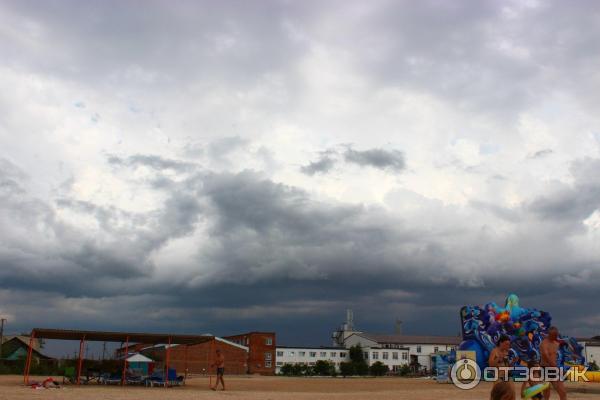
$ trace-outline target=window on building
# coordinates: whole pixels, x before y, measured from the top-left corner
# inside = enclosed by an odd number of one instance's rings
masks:
[[[267,337],[266,339],[265,337],[265,343],[266,345],[271,346],[272,344],[272,339],[271,337]]]
[[[282,366],[283,364],[283,362],[276,362],[277,367],[278,366]]]
[[[294,351],[290,351],[289,353],[291,357],[294,357],[295,356],[295,352]]]
[[[272,353],[268,352],[267,352],[263,355],[265,355],[265,360],[271,360],[272,358]]]
[[[305,357],[306,353],[305,351],[299,351],[299,356],[301,357]]]
[[[320,352],[320,357],[326,357],[326,354],[328,353],[324,352]]]
[[[379,358],[379,353],[377,352],[373,352],[372,355],[372,359],[374,360],[378,360]]]
[[[384,352],[382,353],[382,357],[384,360],[388,360],[389,358],[389,354],[388,352]]]
[[[334,358],[332,357],[337,357],[337,353],[335,352],[330,352],[330,357],[331,357]]]
[[[277,357],[283,357],[284,353],[283,351],[277,351],[277,354],[276,352]]]
[[[402,354],[402,360],[408,360],[408,353],[404,352]]]
[[[394,352],[392,353],[392,357],[394,360],[398,360],[399,359],[398,352]]]
[[[439,349],[436,345],[434,348],[434,353],[437,353]]]
[[[421,353],[422,349],[420,345],[419,344],[416,348],[416,352],[419,353]]]
[[[309,353],[310,357],[314,358],[315,356],[316,358],[316,352],[311,352]]]
[[[365,359],[369,359],[369,353],[368,352],[364,352],[364,354],[363,355]]]
[[[272,365],[270,359],[269,361],[265,361],[265,367],[267,368],[271,368]]]
[[[345,358],[346,357],[346,353],[344,352],[340,352],[340,358]]]

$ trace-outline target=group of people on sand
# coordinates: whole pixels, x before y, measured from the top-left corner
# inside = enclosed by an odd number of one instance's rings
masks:
[[[555,327],[551,327],[548,332],[548,336],[543,340],[540,346],[540,362],[533,361],[528,363],[529,368],[540,367],[536,369],[540,374],[537,378],[541,379],[541,374],[544,368],[556,368],[557,364],[559,345],[559,330]],[[510,339],[506,336],[502,336],[498,341],[497,346],[490,354],[488,362],[489,366],[494,367],[509,367],[508,356],[510,348]],[[514,384],[509,380],[503,380],[501,376],[495,383],[491,393],[491,400],[515,400],[516,397]],[[549,382],[559,395],[560,400],[567,400],[565,385],[561,380],[557,380]],[[546,390],[532,397],[532,399],[541,400],[550,400],[551,390],[549,386]],[[531,375],[528,380],[524,382],[521,387],[521,398],[527,389],[540,383],[531,380]]]

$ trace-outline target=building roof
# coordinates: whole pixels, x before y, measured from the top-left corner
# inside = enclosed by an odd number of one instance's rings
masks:
[[[89,331],[34,328],[31,333],[36,338],[63,340],[84,340],[89,341],[122,342],[139,343],[156,344],[160,343],[183,344],[196,344],[215,339],[213,335],[185,335],[177,334],[125,332]]]
[[[2,355],[6,358],[10,358],[14,354],[21,349],[23,349],[26,355],[29,348],[29,340],[25,340],[27,337],[17,336],[13,336],[12,338],[3,342],[2,347]],[[32,347],[32,354],[35,358],[44,359],[51,359],[51,357],[45,355],[33,346]]]
[[[249,347],[247,346],[242,345],[226,339],[224,338],[219,337],[215,337],[215,340],[225,343],[232,346],[240,348],[246,351],[249,351]]]
[[[459,345],[463,339],[458,336],[428,336],[408,335],[386,334],[358,333],[353,334],[378,343],[395,344],[421,344],[454,345]]]
[[[126,361],[130,363],[136,362],[137,363],[149,363],[153,362],[153,360],[139,353],[137,353],[127,358]]]
[[[593,336],[595,337],[587,338],[576,338],[577,342],[583,342],[587,345],[585,346],[600,346],[600,336]]]
[[[30,337],[26,335],[5,335],[2,339],[2,343],[5,343],[14,339],[16,339],[20,341],[26,345],[29,346],[30,341]],[[36,339],[34,339],[32,343],[32,348],[35,350],[39,350],[41,349],[41,345],[40,340]]]

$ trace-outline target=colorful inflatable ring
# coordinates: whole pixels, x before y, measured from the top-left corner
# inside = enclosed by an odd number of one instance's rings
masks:
[[[524,399],[528,399],[536,395],[541,393],[550,387],[550,383],[546,382],[545,383],[541,383],[528,388],[527,389],[523,391],[523,397]]]

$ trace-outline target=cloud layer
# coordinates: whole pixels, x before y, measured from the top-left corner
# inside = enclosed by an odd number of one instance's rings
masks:
[[[391,2],[310,3],[269,2],[249,7],[241,3],[180,2],[175,6],[157,2],[137,3],[8,1],[0,8],[0,105],[0,313],[8,315],[12,331],[28,330],[33,326],[230,333],[246,330],[276,330],[283,344],[325,344],[347,307],[354,308],[359,328],[386,332],[400,316],[410,333],[456,334],[460,305],[502,300],[508,292],[518,292],[524,305],[550,310],[559,326],[574,335],[599,334],[597,309],[589,300],[600,288],[600,149],[598,47],[600,9],[594,3],[481,2],[477,3]]]

